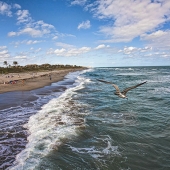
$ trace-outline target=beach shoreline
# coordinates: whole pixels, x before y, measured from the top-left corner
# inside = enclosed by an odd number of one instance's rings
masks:
[[[0,78],[0,94],[8,92],[17,91],[28,91],[44,87],[45,86],[49,85],[52,83],[57,82],[63,80],[65,76],[71,72],[72,72],[84,70],[87,68],[73,68],[69,69],[66,69],[49,71],[39,72],[20,73],[11,73],[7,75],[1,75]]]

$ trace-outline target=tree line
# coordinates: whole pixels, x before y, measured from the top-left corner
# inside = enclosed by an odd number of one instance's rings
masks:
[[[6,61],[4,61],[3,64],[10,67],[11,65]],[[18,62],[17,61],[13,61],[13,65],[16,66],[18,65]]]
[[[0,67],[0,72],[4,74],[18,72],[36,71],[40,71],[47,70],[51,71],[57,69],[75,68],[80,68],[83,66],[70,65],[54,64],[56,65],[47,64],[49,63],[39,65],[35,64],[31,64],[23,66],[20,66],[17,61],[13,61],[13,65],[11,65],[6,61],[4,61],[3,64],[6,67]]]

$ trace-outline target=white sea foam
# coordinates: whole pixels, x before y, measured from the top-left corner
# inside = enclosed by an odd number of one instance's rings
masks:
[[[158,94],[158,93],[162,94],[162,93],[166,94],[170,93],[170,88],[168,87],[158,87],[157,89],[156,87],[154,91]]]
[[[80,73],[82,74],[88,72],[92,72],[96,69],[93,68],[89,68],[91,69],[84,70]]]
[[[170,75],[166,75],[164,76],[156,76],[149,80],[150,83],[169,83],[170,81]]]
[[[141,75],[142,76],[144,74],[140,73],[136,73],[130,72],[132,73],[123,73],[115,74],[115,75],[128,76],[137,76]]]
[[[134,69],[130,68],[115,68],[115,70],[126,71],[126,70],[130,71],[134,71]]]
[[[57,150],[60,145],[67,139],[71,138],[78,135],[78,131],[79,127],[84,126],[84,119],[81,117],[87,113],[80,113],[78,109],[81,104],[77,103],[72,100],[72,95],[76,95],[76,91],[83,88],[83,84],[87,81],[88,82],[89,80],[79,76],[76,82],[76,86],[66,90],[62,95],[49,101],[48,103],[44,105],[40,111],[34,115],[30,117],[28,123],[24,125],[28,130],[30,135],[28,137],[28,143],[23,151],[17,155],[16,160],[13,167],[8,169],[14,170],[18,170],[25,169],[23,170],[32,169],[36,169],[40,162],[42,158],[48,154],[53,150]],[[77,75],[74,73],[67,75],[67,78],[72,77],[72,78]]]
[[[135,70],[131,68],[130,68],[127,69],[133,71]]]
[[[109,136],[101,135],[103,136],[95,137],[94,137],[92,141],[94,141],[94,145],[92,142],[90,147],[81,148],[70,146],[69,147],[73,152],[77,152],[79,154],[87,154],[96,159],[101,159],[107,156],[114,155],[120,155],[120,152],[118,150],[118,146],[113,146],[112,144],[112,140]],[[97,146],[96,144],[97,142]]]

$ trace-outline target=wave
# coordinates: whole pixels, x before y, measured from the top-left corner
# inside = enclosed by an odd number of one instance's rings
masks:
[[[168,75],[164,76],[157,76],[151,77],[148,81],[148,82],[153,83],[162,83],[160,84],[165,83],[169,83],[170,81],[170,76]]]
[[[131,68],[115,68],[115,70],[126,71],[124,70],[133,71],[135,70]]]
[[[97,159],[101,159],[107,156],[114,155],[121,155],[119,151],[118,150],[118,146],[116,146],[112,145],[113,142],[110,136],[108,135],[100,135],[102,136],[94,137],[93,137],[92,141],[95,142],[90,144],[98,144],[94,146],[92,145],[87,147],[81,148],[75,147],[68,145],[68,146],[72,151],[73,152],[80,154],[84,154],[88,155],[87,154],[91,156],[92,158]]]
[[[42,108],[39,112],[32,116],[30,118],[27,124],[23,126],[28,129],[29,135],[27,139],[28,143],[23,151],[18,154],[14,163],[15,166],[8,168],[12,170],[21,169],[32,169],[36,168],[39,164],[42,158],[47,155],[53,150],[57,150],[59,146],[63,144],[66,140],[78,135],[79,129],[85,126],[85,122],[84,117],[87,113],[80,111],[82,104],[77,101],[73,101],[73,96],[77,94],[77,90],[84,88],[83,84],[89,81],[89,80],[82,77],[76,73],[73,73],[66,76],[66,78],[74,77],[78,76],[75,82],[74,87],[68,89],[60,96],[51,100],[46,104]],[[82,72],[78,74],[82,74]]]
[[[124,73],[114,74],[117,76],[141,76],[145,74],[140,73],[130,73],[126,72],[128,73]]]
[[[166,94],[170,93],[170,88],[168,87],[158,87],[154,89],[155,92],[161,94],[163,93]]]

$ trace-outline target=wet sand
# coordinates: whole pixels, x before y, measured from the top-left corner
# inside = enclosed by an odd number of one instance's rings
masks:
[[[64,77],[70,72],[72,72],[85,69],[86,68],[73,68],[71,69],[67,69],[50,71],[40,72],[18,73],[11,73],[7,75],[0,75],[0,93],[3,93],[13,91],[27,91],[37,89],[51,84],[51,83],[63,80]]]

